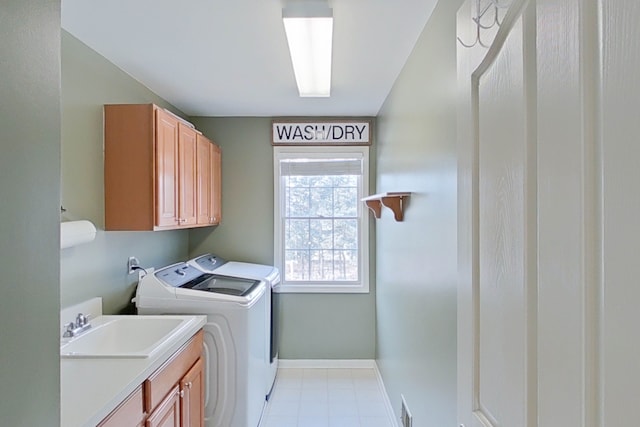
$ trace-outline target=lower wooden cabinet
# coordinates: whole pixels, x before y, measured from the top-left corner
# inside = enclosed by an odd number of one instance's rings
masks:
[[[201,330],[173,355],[98,425],[98,427],[204,427],[204,363],[202,358],[203,342],[203,332]]]

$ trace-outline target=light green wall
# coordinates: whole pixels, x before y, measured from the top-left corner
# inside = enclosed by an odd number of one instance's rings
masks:
[[[213,252],[227,259],[268,264],[273,264],[273,150],[271,144],[271,118],[199,118],[191,118],[197,128],[220,145],[222,149],[222,224],[214,229],[192,230],[190,236],[190,251],[193,256],[206,252]],[[370,294],[360,295],[302,294],[282,294],[280,357],[286,359],[342,359],[373,358],[375,346],[375,284],[372,278]]]
[[[61,202],[67,211],[64,219],[88,219],[96,225],[98,232],[95,242],[61,250],[60,295],[62,307],[68,306],[95,296],[102,296],[105,313],[118,312],[127,306],[134,292],[137,276],[127,274],[126,265],[129,256],[137,256],[143,266],[160,267],[186,258],[188,250],[188,231],[136,232],[104,232],[103,149],[103,103],[155,103],[180,114],[180,112],[68,33],[63,30],[62,35],[62,195]]]
[[[412,191],[403,223],[394,222],[387,211],[377,223],[377,359],[393,408],[399,415],[400,395],[404,395],[412,413],[414,426],[453,426],[456,420],[456,276],[457,272],[456,221],[456,48],[455,14],[462,0],[440,1],[424,29],[410,57],[378,115],[377,150],[377,191]]]
[[[0,281],[0,376],[3,386],[0,392],[0,425],[16,427],[59,426],[59,237],[60,155],[60,0],[9,0],[2,2],[0,17],[0,268],[2,274]]]
[[[210,251],[230,260],[252,262],[266,264],[273,264],[273,192],[272,149],[269,138],[271,122],[270,118],[214,118],[190,117],[196,127],[220,146],[222,150],[222,220],[220,225],[214,228],[193,229],[190,233],[190,253],[194,256]]]

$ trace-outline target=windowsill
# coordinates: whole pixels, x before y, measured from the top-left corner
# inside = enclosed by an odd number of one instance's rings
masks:
[[[361,285],[314,285],[310,284],[298,285],[286,285],[280,284],[274,288],[274,292],[279,293],[307,293],[340,294],[350,293],[357,294],[362,294],[369,293],[369,287]]]

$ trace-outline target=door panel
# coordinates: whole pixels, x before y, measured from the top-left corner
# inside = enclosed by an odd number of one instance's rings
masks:
[[[477,75],[478,147],[478,200],[479,224],[477,237],[479,249],[479,274],[474,294],[476,343],[473,362],[477,383],[474,391],[476,403],[474,412],[481,425],[504,426],[525,426],[528,398],[526,389],[528,340],[528,306],[534,302],[527,301],[528,271],[528,260],[535,255],[528,252],[526,238],[536,238],[527,234],[527,209],[531,208],[529,200],[536,198],[529,191],[527,156],[529,137],[527,133],[527,103],[525,96],[523,45],[523,23],[521,17],[516,22],[489,66]]]
[[[156,226],[173,226],[177,225],[178,211],[178,125],[177,120],[161,110],[156,110],[156,194]]]
[[[212,171],[211,162],[212,158],[211,156],[212,144],[208,139],[198,134],[197,139],[197,224],[210,224],[212,215],[210,211],[211,209],[211,177]]]
[[[183,392],[182,407],[181,406],[182,420],[181,427],[203,427],[204,417],[204,371],[203,360],[200,358],[186,374],[180,382],[180,387]]]
[[[219,146],[215,144],[211,144],[211,186],[210,203],[211,223],[216,225],[220,223],[222,218],[221,197],[222,190],[221,151]]]
[[[537,234],[536,223],[537,177],[536,173],[535,98],[531,90],[535,88],[535,16],[533,4],[523,0],[513,2],[508,12],[494,7],[500,25],[490,29],[481,29],[480,36],[469,28],[459,32],[459,38],[469,40],[470,33],[478,38],[475,46],[459,48],[459,75],[467,94],[462,106],[460,135],[462,139],[460,193],[462,198],[460,220],[461,286],[459,292],[459,420],[473,427],[505,426],[514,427],[535,426],[537,406],[536,322],[537,304]],[[473,15],[495,3],[472,1],[459,14],[459,21],[474,27]]]
[[[180,225],[191,225],[196,224],[197,201],[196,186],[196,132],[191,128],[179,123],[178,157],[179,161],[179,191],[178,216],[180,221]]]
[[[640,107],[640,50],[637,45],[640,38],[640,3],[636,0],[599,0],[598,4],[601,16],[603,60],[601,90],[601,133],[602,188],[601,283],[598,305],[602,317],[600,321],[602,350],[600,354],[602,386],[600,406],[603,426],[638,425],[638,403],[640,399],[640,342],[638,336],[640,289],[638,285],[640,244],[640,145],[637,140],[640,133],[640,120],[638,114]]]
[[[596,404],[586,399],[595,383],[594,361],[597,356],[593,311],[589,308],[593,283],[592,271],[597,268],[591,254],[590,241],[597,228],[593,221],[595,193],[591,182],[594,178],[593,137],[590,130],[597,120],[589,108],[596,85],[589,75],[595,72],[594,64],[587,63],[595,58],[597,47],[594,36],[596,32],[595,1],[565,0],[560,4],[555,0],[537,0],[536,44],[537,48],[537,121],[539,194],[538,201],[539,250],[538,293],[538,385],[540,392],[538,403],[538,421],[540,426],[551,427],[577,426],[594,427]],[[593,24],[583,25],[593,33],[585,40],[579,20],[592,20]],[[590,51],[588,57],[581,54]]]
[[[146,427],[181,427],[180,408],[180,391],[178,386],[176,385],[158,406],[150,415],[146,422]]]

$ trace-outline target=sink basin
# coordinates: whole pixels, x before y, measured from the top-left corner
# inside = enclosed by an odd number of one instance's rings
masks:
[[[60,355],[64,358],[145,358],[162,349],[169,340],[190,324],[189,319],[167,316],[135,316],[102,316],[95,320],[91,329],[61,344]]]

